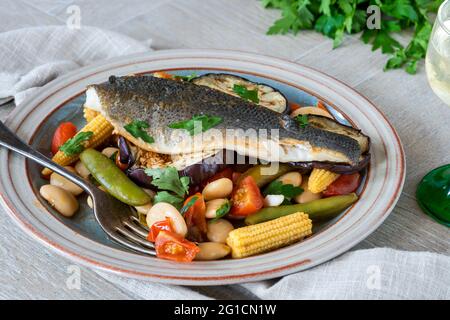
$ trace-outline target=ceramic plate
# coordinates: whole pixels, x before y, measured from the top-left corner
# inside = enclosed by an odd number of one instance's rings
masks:
[[[238,260],[226,260],[185,264],[166,261],[128,251],[109,241],[96,223],[83,198],[81,209],[73,219],[66,219],[55,213],[39,195],[39,187],[46,182],[41,179],[39,166],[5,150],[0,150],[0,188],[1,202],[13,219],[28,233],[47,246],[78,263],[130,277],[175,284],[198,285],[214,285],[253,281],[277,277],[309,268],[333,258],[351,248],[370,234],[384,221],[393,208],[401,192],[404,180],[405,168],[404,153],[398,136],[391,124],[372,103],[355,91],[339,81],[308,67],[270,57],[239,52],[218,50],[170,50],[125,57],[77,70],[50,83],[11,114],[6,124],[23,139],[42,152],[48,154],[52,135],[58,124],[64,119],[82,125],[82,106],[86,85],[103,82],[111,75],[143,74],[161,70],[179,74],[219,72],[235,74],[275,87],[285,94],[289,101],[307,105],[314,105],[318,99],[326,103],[327,107],[339,121],[362,129],[371,139],[371,163],[364,175],[364,180],[359,190],[360,200],[332,221],[317,228],[314,235],[302,242],[265,254]]]

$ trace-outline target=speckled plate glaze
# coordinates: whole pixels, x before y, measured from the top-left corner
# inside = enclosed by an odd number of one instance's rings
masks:
[[[109,241],[96,223],[91,212],[81,199],[82,207],[74,219],[65,219],[53,211],[39,195],[38,189],[44,183],[39,174],[40,168],[21,157],[0,149],[0,201],[14,221],[26,232],[41,242],[77,263],[112,272],[124,276],[174,284],[197,285],[217,285],[253,281],[277,277],[310,268],[335,257],[349,249],[365,238],[381,224],[391,211],[398,199],[404,182],[405,168],[404,154],[398,135],[385,117],[372,103],[355,91],[337,80],[305,66],[270,57],[240,52],[217,50],[169,50],[124,57],[77,70],[50,83],[13,112],[6,124],[22,138],[34,147],[45,153],[49,153],[51,136],[58,123],[64,120],[82,124],[82,104],[84,100],[84,90],[88,84],[103,82],[111,75],[143,74],[163,70],[179,74],[218,72],[232,73],[276,87],[285,94],[289,101],[312,106],[319,99],[324,101],[328,108],[339,121],[361,128],[372,139],[372,160],[359,191],[360,197],[359,201],[333,221],[315,228],[315,234],[304,241],[266,254],[239,260],[226,260],[185,264],[166,261],[128,251]]]

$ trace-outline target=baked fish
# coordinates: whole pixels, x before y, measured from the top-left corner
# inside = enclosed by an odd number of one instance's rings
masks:
[[[360,161],[369,148],[369,139],[358,130],[319,116],[308,116],[308,121],[302,126],[288,115],[279,113],[251,102],[214,89],[192,83],[148,76],[131,76],[119,77],[111,76],[108,82],[88,86],[86,94],[86,107],[99,111],[115,128],[116,132],[144,150],[165,154],[190,154],[198,152],[210,152],[225,149],[235,151],[240,154],[272,162],[307,162],[314,161],[340,163],[353,165]],[[219,120],[213,127],[193,133],[179,125],[200,116]],[[126,129],[127,125],[137,121],[148,124],[148,128],[141,128],[151,138],[151,142],[142,139]]]

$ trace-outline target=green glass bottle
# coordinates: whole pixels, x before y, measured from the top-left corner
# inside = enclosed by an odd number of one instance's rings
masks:
[[[424,212],[440,223],[450,227],[450,164],[431,170],[422,180],[419,184],[416,193],[416,198],[419,205]]]

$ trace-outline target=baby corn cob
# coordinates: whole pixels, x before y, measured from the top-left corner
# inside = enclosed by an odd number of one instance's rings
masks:
[[[319,193],[323,191],[340,176],[339,174],[323,169],[319,169],[315,168],[316,169],[313,169],[310,175],[308,182],[308,189],[313,193]]]
[[[298,241],[312,233],[312,223],[307,214],[302,212],[298,212],[266,222],[248,226],[236,229],[230,232],[227,239],[227,244],[232,248],[232,258],[242,258],[269,251],[285,246]]]
[[[103,116],[99,114],[92,120],[83,128],[78,132],[86,132],[90,131],[94,133],[93,134],[89,141],[85,142],[85,148],[94,148],[98,146],[106,140],[112,133],[114,128]],[[62,166],[66,166],[78,160],[79,156],[78,154],[70,156],[66,155],[63,151],[59,151],[53,156],[52,160],[56,163]],[[50,169],[46,168],[42,171],[42,175],[46,176],[52,173]]]
[[[88,123],[92,121],[99,113],[99,112],[89,108],[85,106],[83,110],[83,113],[84,117]]]

